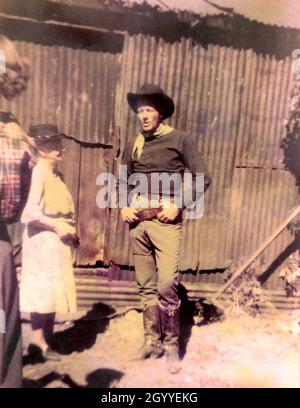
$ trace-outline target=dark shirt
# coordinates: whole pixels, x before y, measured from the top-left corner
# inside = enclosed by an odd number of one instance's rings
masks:
[[[194,201],[199,198],[211,183],[211,179],[203,160],[197,148],[196,142],[188,135],[181,131],[174,129],[170,133],[160,136],[146,136],[144,146],[139,159],[136,152],[132,159],[132,151],[135,139],[128,143],[123,156],[123,164],[127,164],[127,175],[128,179],[132,174],[133,184],[139,178],[135,173],[140,173],[148,178],[148,192],[154,194],[164,195],[165,191],[162,185],[156,183],[151,185],[151,178],[153,174],[168,173],[170,176],[176,174],[181,176],[182,182],[184,173],[188,169],[192,175],[192,188],[191,197]],[[196,191],[196,174],[204,173],[204,188],[202,192]],[[176,181],[170,185],[170,195],[173,197],[182,193],[181,185]],[[135,186],[128,183],[128,193],[130,193]],[[192,202],[185,202],[186,207]],[[125,180],[121,178],[120,183],[124,183]]]

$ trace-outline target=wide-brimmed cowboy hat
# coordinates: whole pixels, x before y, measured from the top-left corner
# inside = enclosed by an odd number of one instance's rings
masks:
[[[164,92],[159,86],[152,84],[145,84],[140,87],[136,93],[128,93],[127,96],[128,103],[135,113],[137,113],[138,107],[140,101],[148,101],[152,103],[161,115],[163,119],[169,118],[173,114],[174,110],[174,103],[172,99],[167,95]]]
[[[29,131],[29,136],[33,137],[35,142],[37,146],[39,146],[51,143],[59,142],[63,137],[67,137],[66,135],[60,132],[59,131],[57,126],[53,124],[37,124],[39,125],[34,125],[30,126]]]

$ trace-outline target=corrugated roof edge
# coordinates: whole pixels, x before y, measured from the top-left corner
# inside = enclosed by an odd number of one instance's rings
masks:
[[[290,56],[292,49],[299,48],[300,34],[300,29],[282,27],[274,25],[270,25],[249,19],[240,14],[231,15],[219,13],[203,16],[194,13],[186,12],[162,11],[146,3],[142,4],[135,4],[131,7],[121,6],[116,7],[114,2],[97,9],[79,5],[73,5],[51,1],[45,1],[42,8],[39,0],[30,0],[31,7],[14,0],[1,2],[1,11],[8,15],[30,18],[34,21],[42,22],[46,25],[52,24],[68,26],[78,30],[84,28],[95,31],[100,29],[110,35],[118,33],[120,35],[127,33],[131,35],[142,34],[164,39],[166,42],[173,43],[179,41],[183,38],[191,38],[195,43],[199,43],[205,47],[209,44],[215,44],[227,47],[232,46],[239,49],[252,49],[257,53],[273,55],[280,59]]]
[[[235,12],[226,14],[222,9],[218,14],[217,9],[211,13],[197,13],[194,11],[186,9],[186,10],[174,8],[169,10],[158,4],[155,6],[144,0],[142,4],[138,3],[133,0],[132,1],[102,0],[97,0],[94,5],[87,4],[87,0],[52,0],[49,2],[73,6],[77,6],[102,10],[108,10],[112,12],[121,12],[127,9],[139,11],[140,12],[158,12],[162,14],[170,13],[176,13],[180,21],[193,21],[194,18],[204,18],[208,17],[230,15],[241,16],[249,21],[264,25],[265,26],[274,27],[282,29],[288,29],[300,31],[300,29],[286,25],[268,24],[262,20],[250,19],[246,14],[236,13]]]

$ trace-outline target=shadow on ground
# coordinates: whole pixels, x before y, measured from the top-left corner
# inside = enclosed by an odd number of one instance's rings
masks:
[[[81,352],[91,348],[95,343],[98,334],[105,332],[108,326],[110,317],[115,311],[112,307],[103,303],[99,303],[94,305],[92,309],[84,316],[80,319],[74,322],[74,326],[64,331],[55,333],[53,341],[53,348],[63,355],[68,355],[74,352]]]
[[[95,343],[98,334],[105,332],[109,324],[110,316],[116,311],[111,307],[103,303],[99,303],[94,305],[92,309],[88,313],[78,320],[74,322],[73,326],[63,331],[56,332],[51,343],[51,346],[62,355],[69,355],[74,352],[80,352],[92,348]],[[27,355],[23,357],[23,366],[30,364],[33,365],[46,362],[36,358],[36,356],[27,354]]]
[[[46,375],[36,380],[29,379],[25,378],[23,380],[23,388],[43,388],[47,386],[49,384],[54,381],[60,380],[61,376],[60,374],[54,371],[52,371]]]
[[[86,385],[81,385],[73,381],[71,377],[67,374],[60,374],[54,371],[51,372],[37,380],[30,380],[25,378],[23,381],[23,388],[44,388],[48,386],[55,381],[55,388],[110,388],[114,386],[123,377],[124,373],[116,370],[110,369],[99,369],[87,375],[86,379],[87,383]]]
[[[185,355],[188,343],[192,332],[192,328],[195,324],[201,326],[213,323],[222,320],[223,316],[222,310],[218,308],[211,304],[205,303],[205,298],[194,300],[189,299],[187,291],[183,285],[179,285],[179,296],[181,300],[180,315],[180,327],[179,350],[179,355],[182,360]],[[198,319],[201,322],[196,323]]]

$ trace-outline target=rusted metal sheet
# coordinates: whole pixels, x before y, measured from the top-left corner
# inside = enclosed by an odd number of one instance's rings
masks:
[[[258,55],[249,50],[246,52],[245,71],[243,78],[243,97],[241,103],[240,120],[236,153],[235,160],[235,166],[248,167],[279,168],[283,168],[283,154],[279,146],[286,133],[285,126],[285,121],[288,117],[289,101],[291,91],[293,75],[291,69],[291,58],[278,60],[273,57]]]
[[[78,214],[78,230],[83,243],[76,259],[77,265],[94,265],[98,260],[111,261],[124,268],[111,268],[109,279],[134,281],[134,272],[127,267],[133,264],[128,237],[128,227],[121,221],[118,210],[111,210],[109,217],[106,210],[99,210],[95,204],[97,189],[95,179],[98,173],[109,169],[116,173],[120,162],[117,145],[123,150],[129,137],[135,135],[138,128],[136,118],[127,105],[126,93],[137,89],[144,82],[157,82],[175,99],[176,111],[169,124],[191,133],[213,177],[213,183],[205,197],[205,215],[201,220],[184,222],[184,242],[180,267],[182,271],[193,270],[194,274],[185,274],[183,279],[193,284],[202,282],[221,283],[223,278],[220,272],[232,259],[241,260],[285,217],[295,200],[296,190],[291,176],[281,168],[282,158],[279,143],[283,136],[282,123],[286,116],[290,89],[290,61],[258,56],[254,52],[210,45],[206,49],[188,39],[173,44],[139,35],[132,37],[126,36],[122,57],[70,48],[42,46],[23,42],[17,44],[21,52],[32,60],[32,77],[27,91],[13,102],[4,102],[1,109],[10,108],[27,128],[32,123],[56,121],[61,129],[79,142],[68,140],[65,167],[66,180],[76,202]],[[286,232],[274,244],[266,258],[270,261],[284,250],[292,238]],[[280,283],[275,274],[268,282],[275,289]],[[110,129],[120,129],[120,140],[117,132]],[[257,88],[259,97],[254,96]]]
[[[245,168],[236,168],[234,172],[231,200],[229,223],[227,238],[229,244],[231,260],[241,260],[251,255],[257,248],[284,220],[298,202],[298,198],[294,180],[290,173],[284,170]],[[263,262],[262,269],[267,270],[271,263],[276,260],[281,252],[293,241],[293,237],[286,229],[270,246],[263,254],[261,258]],[[274,274],[268,282],[269,287],[274,288],[282,286],[279,280],[278,274]]]
[[[64,155],[64,159],[60,167],[60,170],[63,175],[65,183],[66,183],[71,193],[75,203],[75,207],[77,214],[78,212],[79,202],[78,202],[80,186],[80,144],[72,139],[68,139],[64,138],[63,142],[65,150]]]
[[[84,270],[77,269],[75,275],[79,309],[84,310],[91,309],[93,305],[102,302],[109,304],[114,307],[125,306],[141,308],[140,299],[138,293],[136,284],[133,282],[127,282],[116,280],[109,280],[106,278],[98,276],[95,273]],[[275,312],[277,319],[280,315],[284,319],[288,320],[292,318],[293,312],[300,308],[300,295],[298,294],[291,298],[286,297],[285,291],[279,290],[274,290],[266,289],[262,291],[267,303],[261,305],[264,316],[272,316]],[[200,298],[211,298],[221,286],[216,283],[206,283],[201,285],[189,282],[183,282],[183,286],[186,288],[189,300],[197,300]],[[230,292],[230,291],[223,296],[225,300]]]
[[[75,203],[76,210],[77,232],[81,240],[81,244],[74,257],[77,265],[93,265],[98,261],[103,260],[105,244],[105,233],[107,226],[107,209],[98,208],[96,204],[96,196],[100,187],[96,185],[96,179],[99,174],[107,171],[110,149],[106,149],[91,147],[85,147],[76,141],[68,139],[64,139],[64,148],[65,146],[64,160],[60,168],[64,176],[64,179],[69,188]],[[16,223],[9,227],[11,237],[14,245],[20,244],[22,235],[22,229],[20,223]]]
[[[180,43],[168,44],[163,41],[140,35],[135,37],[126,37],[122,60],[122,70],[118,86],[116,102],[116,123],[120,124],[123,147],[128,139],[137,133],[137,124],[135,115],[129,110],[126,100],[126,93],[131,90],[135,90],[144,82],[159,83],[167,93],[173,97],[176,105],[175,113],[169,122],[173,126],[186,130],[194,137],[213,177],[213,186],[205,196],[205,218],[196,222],[186,222],[184,230],[184,244],[181,269],[209,269],[222,268],[224,264],[227,222],[228,217],[235,141],[238,123],[236,118],[239,112],[242,76],[239,51],[210,45],[207,50],[198,45],[194,45],[191,40],[184,40]],[[132,264],[126,227],[115,212],[112,221],[114,225],[115,236],[111,236],[111,250],[110,257],[118,264]],[[224,94],[228,101],[224,104]],[[218,234],[213,233],[218,229]]]
[[[54,46],[47,46],[21,42],[16,42],[17,47],[21,54],[27,56],[31,63],[31,78],[28,83],[28,89],[19,97],[11,102],[3,101],[2,109],[10,109],[27,129],[31,123],[38,123],[53,122],[58,124],[60,130],[79,141],[95,144],[112,145],[110,130],[114,114],[115,92],[118,68],[118,55]]]
[[[107,213],[108,209],[98,207],[96,200],[97,194],[100,188],[96,183],[97,176],[102,173],[107,171],[109,156],[109,151],[88,147],[81,146],[80,153],[80,170],[79,179],[80,187],[79,192],[78,215],[78,233],[81,240],[81,245],[77,252],[76,265],[93,265],[98,261],[103,260],[105,234],[107,219]]]
[[[187,40],[172,44],[149,37],[139,36],[126,37],[122,59],[122,69],[116,97],[116,122],[121,128],[122,149],[137,130],[137,120],[127,106],[126,93],[137,89],[144,82],[158,83],[175,101],[175,113],[169,123],[190,133],[195,139],[212,175],[213,182],[205,197],[205,215],[200,221],[188,221],[184,223],[182,256],[180,270],[208,270],[223,269],[233,260],[239,260],[246,256],[257,242],[276,227],[279,220],[287,214],[296,192],[292,179],[283,171],[270,173],[267,168],[282,168],[282,156],[279,145],[284,133],[283,124],[286,116],[290,89],[290,61],[255,55],[253,51],[238,50],[211,45],[206,49]],[[128,236],[128,229],[115,210],[111,216],[112,231],[108,244],[109,248],[108,257],[119,265],[133,265]],[[289,237],[284,235],[277,240],[270,257],[281,251],[289,242]],[[267,167],[258,173],[244,173],[235,167]],[[206,275],[208,281],[222,282],[222,273]],[[203,275],[195,274],[188,277],[191,282],[203,281]],[[272,217],[275,199],[277,217]],[[259,203],[261,212],[255,212],[255,203]],[[251,201],[252,209],[246,213],[247,205]],[[293,197],[284,203],[286,195]],[[246,208],[242,214],[238,208]]]
[[[99,52],[91,52],[80,49],[74,49],[63,47],[45,46],[22,42],[16,43],[21,54],[27,56],[31,62],[31,78],[28,84],[28,89],[18,98],[11,102],[3,101],[2,109],[9,109],[15,114],[26,130],[32,124],[53,122],[58,124],[60,130],[74,139],[64,140],[66,151],[62,171],[76,205],[78,224],[78,231],[82,244],[77,252],[76,261],[79,265],[94,264],[98,261],[103,259],[104,245],[104,238],[107,218],[105,210],[98,209],[96,205],[96,176],[102,171],[107,171],[109,158],[105,157],[112,151],[113,135],[112,131],[115,101],[115,94],[118,66],[118,56]]]

